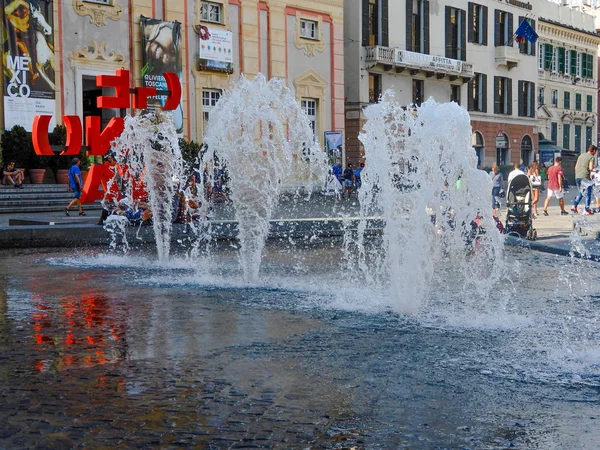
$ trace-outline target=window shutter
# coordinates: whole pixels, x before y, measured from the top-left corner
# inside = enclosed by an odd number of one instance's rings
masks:
[[[502,38],[499,19],[500,17],[500,12],[499,10],[495,10],[495,17],[494,22],[495,20],[494,31],[495,29],[494,45],[497,47],[502,45],[504,44],[500,42]]]
[[[535,43],[531,43],[531,55],[535,56],[536,54],[537,40]],[[535,20],[530,20],[530,24],[535,31]]]
[[[495,76],[494,79],[494,114],[499,114],[500,112],[500,107],[499,88],[500,78]]]
[[[575,77],[576,76],[577,60],[577,51],[575,50],[570,50],[571,60],[571,75]]]
[[[591,95],[587,95],[587,103],[586,108],[588,112],[590,112],[592,111],[592,107],[593,97]]]
[[[412,7],[414,3],[410,0],[406,0],[406,51],[413,51],[412,43],[413,35],[412,23],[413,9]]]
[[[527,50],[529,42],[525,39],[524,41],[518,44],[520,54],[527,54]],[[518,23],[520,24],[525,18],[521,16],[519,16],[518,19]]]
[[[460,22],[460,41],[461,49],[460,53],[462,61],[466,61],[467,50],[466,37],[466,12],[463,10],[459,10]]]
[[[560,47],[559,49],[558,47],[558,70],[561,74],[565,72],[565,48]]]
[[[487,6],[483,6],[483,45],[488,45],[488,36],[487,38],[488,32],[488,10]]]
[[[424,51],[425,54],[430,54],[430,4],[429,0],[423,0],[424,4],[424,28],[423,32],[424,36],[424,42],[425,46]]]
[[[506,78],[506,84],[507,104],[507,109],[506,114],[511,115],[512,115],[512,79],[508,78]]]
[[[476,42],[475,38],[475,34],[473,24],[475,20],[475,4],[471,2],[468,2],[468,42]],[[482,25],[481,23],[480,26]]]
[[[552,68],[553,48],[554,47],[550,44],[544,44],[544,69],[547,70],[551,70]]]
[[[503,45],[512,46],[513,44],[513,14],[508,12],[507,17],[508,23],[508,27],[507,42]]]
[[[482,112],[487,113],[487,75],[483,74],[481,76],[481,88],[483,96],[482,108]]]
[[[362,0],[362,46],[369,46],[369,0]]]
[[[474,89],[478,76],[479,75],[475,74],[475,77],[470,80],[467,84],[467,107],[468,111],[473,111],[474,109],[474,97],[477,91],[478,90]]]
[[[593,79],[594,75],[593,74],[594,61],[594,57],[592,54],[588,54],[587,56],[588,58],[588,62],[587,66],[588,70],[588,78]]]
[[[381,45],[389,48],[389,34],[388,11],[388,0],[381,0],[381,20],[382,40]]]
[[[587,54],[580,54],[581,62],[581,74],[582,78],[586,78],[587,74],[587,61],[588,63]]]
[[[525,116],[525,86],[524,81],[519,80],[518,83],[518,116]]]
[[[570,92],[566,91],[564,93],[564,106],[563,104],[564,109],[570,109]]]
[[[451,6],[445,6],[445,54],[446,58],[452,58],[451,32]]]
[[[529,94],[529,107],[530,105],[529,117],[535,117],[535,107],[534,109],[535,101],[535,83],[531,82],[530,84],[531,88]]]

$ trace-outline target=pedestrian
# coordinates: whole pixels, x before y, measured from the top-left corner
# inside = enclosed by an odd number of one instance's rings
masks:
[[[527,174],[530,180],[532,187],[532,200],[533,214],[533,218],[537,218],[538,214],[537,203],[538,205],[539,200],[540,186],[541,188],[542,181],[539,170],[539,166],[537,161],[535,161],[529,166]]]
[[[352,163],[348,163],[346,168],[343,173],[344,187],[344,193],[347,193],[348,199],[350,199],[354,187],[355,181],[355,177]]]
[[[558,199],[561,211],[561,215],[568,215],[564,208],[564,195],[563,186],[564,172],[561,166],[562,159],[560,156],[555,158],[554,165],[547,170],[548,183],[547,190],[547,197],[544,204],[543,214],[547,216],[549,215],[547,209],[551,198],[554,197]]]
[[[360,188],[362,184],[361,177],[362,170],[363,170],[365,165],[364,162],[362,163],[360,163],[359,168],[356,169],[354,173],[355,177],[355,183],[356,189],[359,189]]]
[[[507,180],[509,184],[514,177],[518,175],[525,175],[524,169],[523,171],[518,163],[514,163],[513,168],[513,170],[509,173],[508,178]]]
[[[83,182],[81,172],[79,166],[80,166],[80,162],[79,158],[75,157],[72,160],[72,165],[69,171],[69,187],[73,192],[74,198],[64,210],[65,216],[70,216],[69,209],[76,204],[78,205],[79,216],[86,216],[85,212],[83,212],[82,208],[82,204],[80,200],[83,188]]]
[[[23,189],[22,184],[24,178],[23,169],[15,169],[15,161],[9,161],[6,166],[2,170],[2,181],[4,185],[11,184],[17,189]]]
[[[492,205],[494,217],[496,215],[498,210],[500,207],[500,203],[498,199],[502,190],[503,186],[503,174],[499,170],[498,165],[494,163],[491,170],[492,184]]]
[[[591,181],[591,174],[594,167],[595,156],[598,148],[594,145],[590,145],[586,153],[580,155],[577,160],[575,167],[575,179],[577,187],[579,191],[574,203],[574,205],[571,209],[572,212],[577,213],[578,211],[578,204],[583,199],[584,191],[586,196],[585,201],[585,215],[590,215],[594,214],[590,207],[593,185]]]

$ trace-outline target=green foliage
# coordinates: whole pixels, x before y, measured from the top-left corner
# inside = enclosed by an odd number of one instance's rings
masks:
[[[2,159],[4,163],[14,161],[17,168],[29,168],[31,157],[30,152],[33,152],[33,148],[30,136],[22,126],[16,125],[11,129],[6,131],[2,137]]]
[[[179,143],[184,163],[184,168],[187,173],[191,173],[193,169],[199,167],[201,158],[205,152],[205,147],[200,143],[193,141],[188,141],[183,138],[179,140]]]

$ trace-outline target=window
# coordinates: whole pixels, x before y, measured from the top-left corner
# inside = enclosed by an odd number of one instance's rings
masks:
[[[468,37],[468,41],[476,44],[487,45],[487,34],[488,28],[487,24],[488,8],[485,6],[469,2],[468,7],[469,14]]]
[[[540,70],[544,70],[545,67],[544,64],[545,53],[544,55],[545,44],[540,43],[539,45],[538,54],[538,67]]]
[[[564,72],[566,75],[570,75],[571,73],[571,52],[567,50],[565,50],[565,61]]]
[[[592,146],[592,135],[593,127],[589,126],[586,126],[586,141],[585,148],[588,149],[591,144]]]
[[[209,89],[204,89],[202,92],[203,126],[203,130],[205,134],[207,129],[211,111],[219,100],[221,95],[221,91],[217,90]]]
[[[553,50],[551,64],[551,71],[556,73],[557,71],[558,73],[558,68],[559,48],[557,47],[556,46]]]
[[[563,124],[563,143],[562,147],[568,150],[570,147],[569,148],[570,142],[570,124]]]
[[[559,47],[558,49],[557,47],[557,71],[560,73],[565,73],[565,50],[563,47]]]
[[[512,46],[513,32],[513,15],[504,11],[499,10],[495,10],[495,46]]]
[[[593,59],[593,55],[589,54],[580,54],[581,62],[581,76],[585,78],[589,78],[592,79],[593,77],[593,65],[594,63]]]
[[[575,75],[581,77],[582,75],[582,54],[576,54],[576,68]]]
[[[551,124],[551,141],[555,144],[557,143],[558,125],[557,123],[553,122]]]
[[[487,112],[487,77],[485,74],[475,73],[475,75],[467,84],[468,111]]]
[[[380,74],[369,74],[369,103],[376,103],[379,101],[382,91],[382,79]]]
[[[83,0],[87,3],[93,3],[105,5],[112,5],[112,0]]]
[[[445,41],[445,57],[465,61],[466,57],[466,12],[462,10],[450,6],[446,6]]]
[[[553,50],[553,46],[549,44],[544,44],[544,70],[552,70],[554,52]]]
[[[552,107],[558,108],[558,90],[552,90],[551,96],[552,94],[551,101]]]
[[[525,39],[523,42],[519,43],[519,52],[522,54],[535,56],[535,51],[536,47],[535,43],[533,43]],[[536,25],[535,24],[535,20],[529,20],[531,27],[535,30]],[[524,20],[528,20],[524,17],[520,16],[519,19],[519,24],[521,24]]]
[[[315,139],[317,138],[317,99],[302,98],[301,101],[301,109],[305,112],[309,119],[309,123]]]
[[[317,40],[318,36],[317,27],[318,25],[316,21],[301,19],[300,22],[300,36],[304,38],[313,39]]]
[[[573,50],[570,50],[569,53],[570,71],[569,73],[574,76],[577,74],[577,51]]]
[[[429,31],[429,0],[406,0],[406,15],[407,19],[406,34],[406,46],[408,51],[430,54]]]
[[[575,102],[575,108],[577,111],[581,111],[582,107],[582,96],[580,93],[576,93]]]
[[[521,158],[520,158],[523,162],[524,166],[527,167],[532,163],[533,159],[533,145],[531,137],[527,135],[522,137],[520,149],[521,151]]]
[[[587,95],[586,100],[586,111],[588,112],[592,112],[593,104],[593,96],[589,95]]]
[[[205,1],[202,1],[201,6],[200,16],[202,21],[210,22],[215,23],[222,23],[222,16],[221,11],[222,5],[218,3],[209,2]]]
[[[369,46],[380,45],[388,47],[389,43],[388,20],[388,2],[379,0],[362,0],[363,15],[362,34],[362,46]]]
[[[538,107],[543,106],[545,103],[545,88],[543,87],[539,87],[538,90]]]
[[[461,86],[459,85],[451,85],[451,91],[450,100],[451,102],[455,102],[460,105],[461,103]]]
[[[422,80],[413,79],[412,84],[412,102],[414,106],[419,106],[422,104],[424,96],[424,81]]]
[[[494,113],[499,114],[512,115],[512,80],[505,77],[494,77]]]
[[[581,152],[581,133],[582,129],[581,125],[575,125],[574,130],[574,135],[575,140],[574,147],[574,151],[579,152]]]
[[[566,109],[570,109],[570,93],[569,91],[565,91],[564,94],[564,101],[563,108]]]
[[[523,81],[519,80],[518,83],[518,90],[519,88],[518,97],[518,115],[522,117],[535,117],[534,98],[535,86],[533,82]]]
[[[478,162],[478,167],[483,165],[484,161],[484,143],[483,138],[480,132],[476,131],[472,133],[472,144],[477,156]]]
[[[508,164],[509,146],[509,142],[508,137],[505,133],[500,136],[496,136],[496,165],[504,165]]]

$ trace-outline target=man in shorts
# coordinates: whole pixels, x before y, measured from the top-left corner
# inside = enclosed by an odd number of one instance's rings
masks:
[[[551,198],[554,197],[558,199],[561,211],[561,215],[569,215],[565,210],[563,184],[564,172],[561,166],[562,159],[560,156],[555,158],[554,165],[549,168],[547,172],[548,183],[547,188],[547,197],[544,203],[543,213],[545,216],[549,216],[547,209]]]
[[[23,189],[22,184],[24,177],[22,169],[15,169],[15,162],[11,161],[2,169],[3,184],[7,185],[12,184],[15,188],[19,189]]]
[[[64,210],[65,216],[70,216],[69,209],[76,204],[77,204],[79,212],[79,216],[86,216],[85,212],[83,212],[82,208],[82,204],[80,200],[83,188],[84,187],[81,172],[79,168],[80,162],[79,158],[75,157],[72,161],[72,165],[69,171],[69,187],[73,192],[74,198]]]

